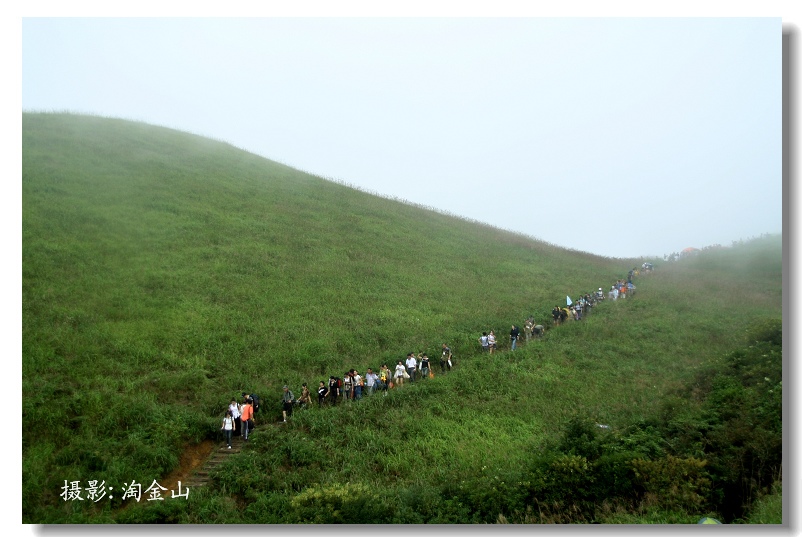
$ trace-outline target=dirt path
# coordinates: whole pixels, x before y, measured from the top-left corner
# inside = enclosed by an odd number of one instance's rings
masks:
[[[184,450],[181,456],[178,468],[166,475],[159,483],[168,490],[178,490],[178,484],[180,480],[182,489],[204,486],[210,479],[209,473],[222,463],[230,455],[241,452],[244,442],[241,436],[232,436],[232,448],[228,449],[224,440],[205,440],[199,444],[190,446]]]
[[[219,442],[211,440],[205,440],[199,444],[193,445],[184,450],[181,456],[179,466],[161,480],[159,481],[161,485],[169,490],[177,490],[179,480],[183,489],[189,486],[197,486],[191,480],[196,471],[203,466],[215,450],[219,451],[220,444],[227,451],[234,451],[226,449],[225,442]]]

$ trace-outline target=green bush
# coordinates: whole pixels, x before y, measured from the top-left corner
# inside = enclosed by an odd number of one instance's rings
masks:
[[[377,511],[381,513],[381,506],[376,493],[367,484],[346,482],[323,485],[316,485],[305,489],[293,497],[290,502],[291,511],[290,518],[298,522],[324,524],[360,524],[381,523]]]
[[[562,453],[579,455],[587,460],[592,461],[602,455],[603,447],[598,437],[598,433],[599,427],[593,422],[587,419],[573,417],[567,425],[561,441],[557,448]]]
[[[520,517],[525,510],[527,498],[529,492],[524,472],[505,469],[501,467],[494,468],[483,466],[478,472],[459,480],[444,486],[442,496],[451,500],[448,504],[449,511],[444,511],[445,518],[460,519],[460,522],[483,523],[493,523],[497,521],[500,514],[510,517]],[[466,509],[471,515],[467,516]]]
[[[589,496],[594,502],[601,503],[607,500],[621,499],[624,503],[635,499],[636,483],[636,478],[633,467],[632,461],[643,458],[643,452],[622,452],[605,453],[593,462],[593,471],[594,477],[589,489]]]
[[[664,509],[674,510],[703,512],[710,507],[711,480],[705,468],[707,461],[691,458],[680,458],[669,456],[656,460],[636,459],[631,462],[635,482],[642,491],[642,498],[645,503],[660,506]]]

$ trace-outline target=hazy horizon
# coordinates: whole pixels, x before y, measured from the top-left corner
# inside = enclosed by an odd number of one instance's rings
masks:
[[[316,175],[537,238],[562,247],[610,257],[664,256],[691,246],[698,248],[782,232],[782,27],[780,18],[480,18],[133,19],[121,18],[24,18],[22,28],[22,111],[68,111],[137,120],[211,137]]]

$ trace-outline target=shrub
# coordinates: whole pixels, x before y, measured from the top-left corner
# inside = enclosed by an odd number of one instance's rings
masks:
[[[620,498],[626,500],[633,500],[635,495],[636,481],[632,460],[643,459],[643,454],[638,452],[623,452],[604,453],[593,464],[593,470],[594,478],[589,489],[591,498],[596,502],[602,502],[609,499]]]
[[[529,490],[529,483],[525,481],[524,473],[500,468],[492,468],[484,466],[473,475],[444,488],[443,496],[452,498],[453,502],[449,506],[450,512],[449,517],[460,517],[462,522],[485,523],[492,523],[496,522],[500,514],[511,516],[519,516],[524,512]],[[470,511],[470,518],[465,520],[464,507]]]
[[[567,454],[576,454],[588,460],[593,460],[599,457],[602,453],[603,448],[597,434],[598,428],[591,420],[575,417],[569,421],[561,441],[558,446],[558,450]]]
[[[707,461],[694,458],[680,458],[669,455],[667,457],[655,460],[637,459],[632,461],[635,482],[642,490],[644,499],[648,502],[653,502],[665,509],[672,509],[701,512],[709,507],[709,496],[711,488],[711,481],[705,468]]]
[[[297,522],[323,524],[334,524],[339,523],[356,524],[381,523],[379,518],[374,512],[378,503],[376,494],[367,484],[346,482],[311,486],[291,498],[290,505],[292,511],[290,516]]]

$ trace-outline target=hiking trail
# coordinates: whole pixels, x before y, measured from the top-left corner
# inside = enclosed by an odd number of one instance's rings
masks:
[[[241,436],[232,436],[232,447],[228,450],[225,440],[215,440],[207,439],[196,445],[186,448],[182,453],[179,466],[159,482],[168,489],[177,490],[179,480],[183,489],[190,489],[204,486],[211,480],[210,473],[218,467],[231,455],[242,452],[245,442]]]

